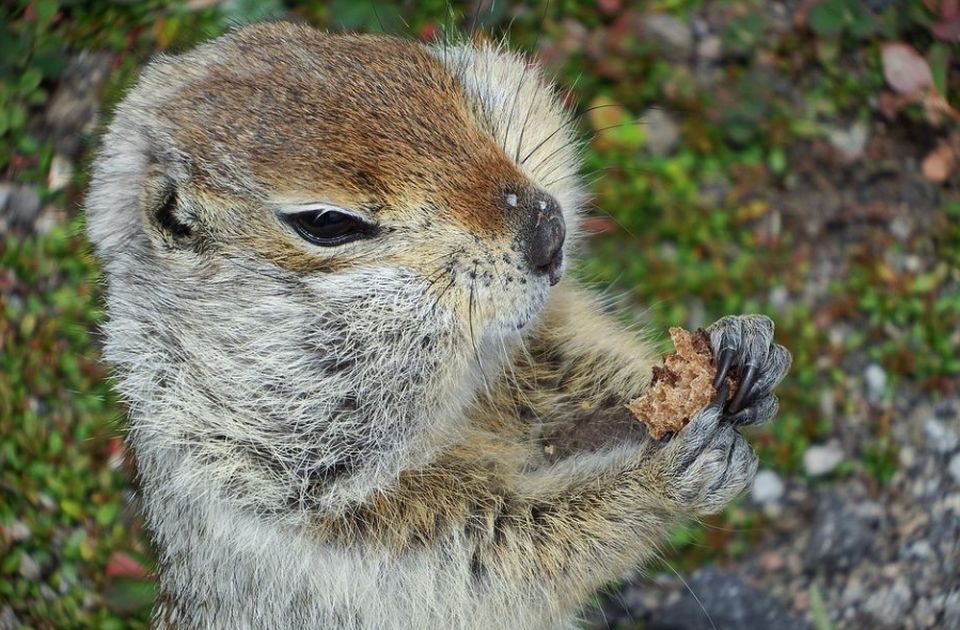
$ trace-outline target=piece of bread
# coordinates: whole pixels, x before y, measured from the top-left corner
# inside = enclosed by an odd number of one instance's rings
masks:
[[[717,369],[707,333],[701,328],[692,333],[678,327],[673,327],[668,330],[675,347],[675,352],[664,356],[662,366],[653,367],[653,378],[649,389],[627,405],[629,410],[646,425],[651,436],[658,440],[670,433],[675,433],[684,427],[696,413],[716,397],[718,391],[712,386]],[[728,396],[732,395],[733,385],[728,376]]]

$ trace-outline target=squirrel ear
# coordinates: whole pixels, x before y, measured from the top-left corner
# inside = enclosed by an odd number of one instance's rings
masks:
[[[185,209],[180,191],[175,181],[162,171],[160,167],[155,165],[145,180],[143,195],[142,210],[145,216],[146,224],[167,246],[180,249],[191,248],[196,244],[198,237],[196,217]]]

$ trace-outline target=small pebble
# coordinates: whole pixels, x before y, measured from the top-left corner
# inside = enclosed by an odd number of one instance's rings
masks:
[[[845,606],[852,606],[862,601],[865,594],[865,589],[862,581],[858,577],[852,576],[848,581],[841,595],[841,603]]]
[[[954,483],[960,485],[960,453],[953,455],[948,465],[948,470],[950,475],[953,479]]]
[[[804,469],[807,475],[815,477],[825,475],[833,471],[844,460],[844,452],[838,447],[830,445],[823,446],[813,446],[808,448],[803,455],[803,461]]]
[[[646,146],[651,154],[659,156],[670,155],[676,148],[680,138],[680,128],[670,115],[661,108],[649,108],[640,116],[646,135]]]
[[[916,463],[916,452],[912,447],[904,446],[899,451],[898,456],[899,462],[902,468],[909,469]]]
[[[3,203],[0,207],[0,219],[6,225],[14,225],[31,226],[40,210],[42,201],[38,190],[32,186],[3,183],[0,186],[0,199]]]
[[[692,30],[687,23],[671,15],[663,13],[653,13],[647,15],[643,21],[643,27],[644,35],[655,44],[660,53],[667,59],[671,61],[684,61],[689,59],[694,47],[694,39]]]
[[[927,438],[928,444],[933,451],[942,454],[947,454],[955,450],[960,442],[960,436],[950,427],[943,422],[935,418],[929,418],[924,425],[924,432]]]
[[[789,301],[789,293],[786,287],[782,285],[777,285],[771,289],[768,297],[771,306],[778,311],[784,311]]]
[[[899,216],[891,220],[889,229],[892,235],[899,240],[904,242],[908,240],[912,232],[912,227],[909,221],[905,217]]]
[[[73,165],[70,160],[60,153],[56,153],[51,160],[47,181],[47,186],[49,190],[55,192],[63,189],[71,183],[73,177],[74,169]]]
[[[36,561],[28,554],[24,553],[21,557],[18,571],[23,578],[34,582],[40,578],[40,567]]]
[[[944,612],[943,623],[943,628],[955,628],[960,627],[960,589],[955,586],[952,592],[946,597],[943,608]]]
[[[754,480],[751,492],[752,499],[757,503],[762,505],[779,501],[784,494],[785,486],[777,473],[768,469],[758,471]]]
[[[848,129],[834,129],[829,133],[828,138],[831,145],[848,161],[854,161],[862,157],[868,140],[868,128],[863,122],[857,122]]]
[[[20,542],[29,539],[31,535],[31,532],[28,526],[21,521],[14,519],[7,529],[7,532],[11,540],[15,542]]]
[[[708,61],[715,61],[721,58],[722,52],[722,42],[720,37],[713,35],[706,37],[697,44],[697,56],[702,59]]]
[[[786,565],[786,561],[782,554],[774,551],[769,551],[762,554],[759,559],[759,563],[762,570],[766,572],[775,572],[780,570]]]
[[[920,540],[908,546],[905,554],[909,559],[925,560],[932,559],[934,554],[933,546],[927,540]]]
[[[42,597],[49,602],[57,601],[58,597],[57,592],[52,589],[49,585],[45,583],[41,583],[40,588],[40,592]]]
[[[864,611],[878,622],[885,625],[903,619],[912,601],[912,594],[905,578],[900,577],[891,586],[874,591],[863,604]]]
[[[0,611],[0,628],[5,630],[8,629],[19,628],[22,624],[10,606],[4,606]]]
[[[887,375],[883,368],[876,364],[869,364],[865,370],[864,377],[867,398],[870,402],[877,403],[881,401],[885,392],[887,381]]]

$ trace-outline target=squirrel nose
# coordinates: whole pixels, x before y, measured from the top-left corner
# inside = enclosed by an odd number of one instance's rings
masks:
[[[536,274],[547,275],[551,286],[558,284],[562,274],[563,252],[562,248],[566,233],[564,219],[558,203],[551,196],[540,193],[531,200],[531,224],[525,252],[527,262]]]

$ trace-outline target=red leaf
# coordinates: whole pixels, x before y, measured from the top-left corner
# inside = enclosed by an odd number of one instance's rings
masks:
[[[946,20],[951,20],[957,17],[960,17],[960,0],[943,0],[940,7],[940,17]]]
[[[960,41],[960,15],[950,20],[946,20],[935,23],[930,26],[930,30],[933,35],[939,39],[946,42],[953,42]]]
[[[105,573],[108,578],[119,577],[125,577],[141,579],[150,576],[150,572],[130,556],[122,552],[115,551],[110,556],[107,562]]]
[[[435,24],[431,23],[426,23],[421,28],[419,34],[419,39],[424,42],[434,42],[437,38],[437,28]]]
[[[613,15],[618,13],[622,8],[622,0],[597,0],[597,6],[601,13],[608,15]]]

